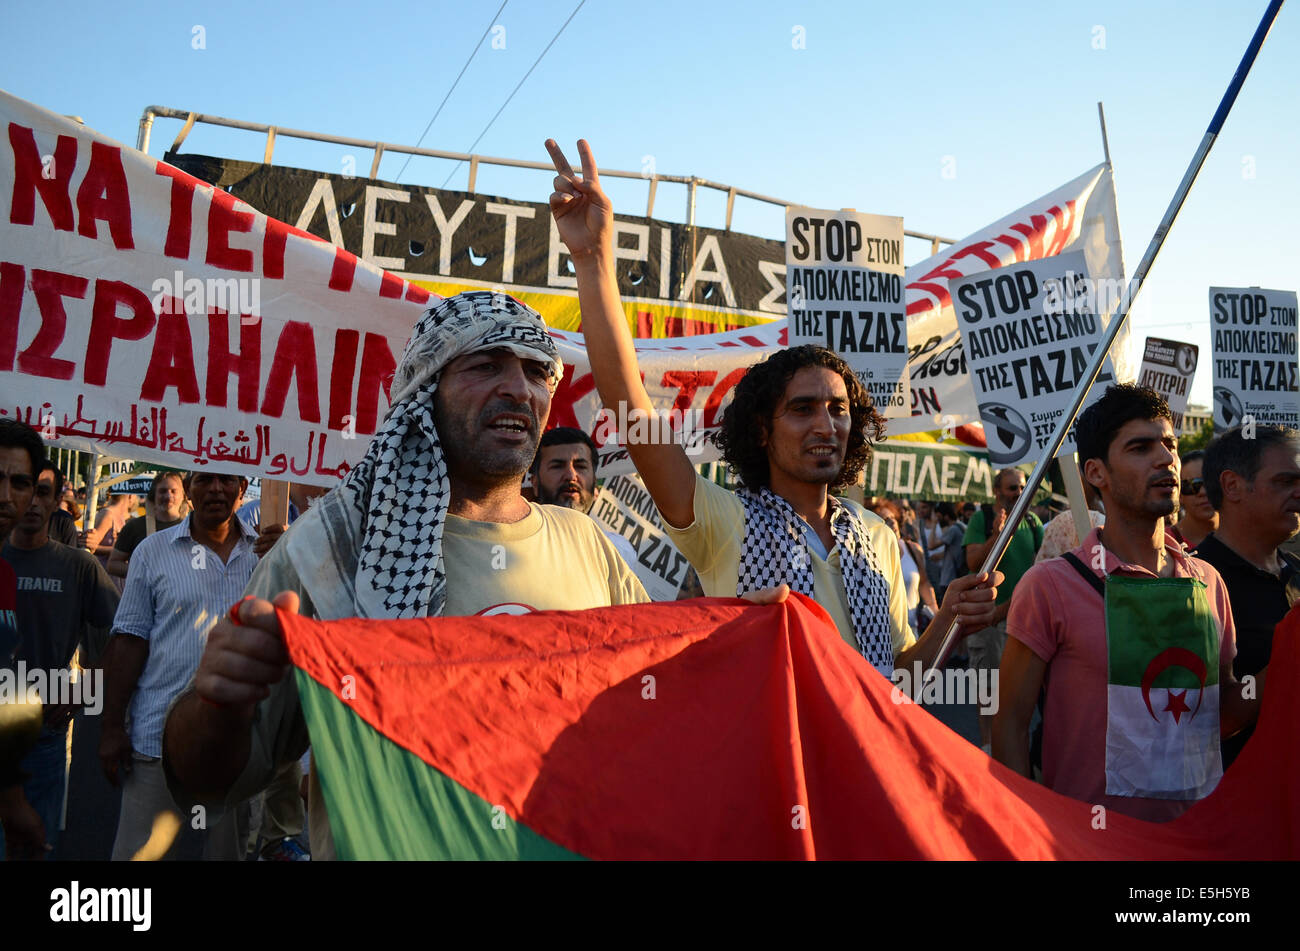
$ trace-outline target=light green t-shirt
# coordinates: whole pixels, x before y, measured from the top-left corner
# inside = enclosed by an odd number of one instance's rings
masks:
[[[1018,525],[997,568],[1004,574],[1004,580],[997,590],[996,604],[1001,605],[1010,601],[1016,585],[1033,564],[1043,537],[1043,525],[1034,513],[1028,512]],[[968,526],[963,542],[964,547],[981,544],[988,540],[985,531],[984,509],[975,512]]]
[[[739,566],[745,530],[745,515],[743,503],[731,492],[697,474],[694,498],[694,522],[684,529],[673,528],[659,512],[668,535],[692,564],[699,576],[706,595],[717,597],[736,597],[739,580]],[[884,521],[850,500],[840,499],[866,523],[868,536],[882,571],[890,587],[890,622],[892,646],[895,656],[916,642],[907,621],[907,604],[896,536]],[[840,568],[840,551],[837,544],[825,560],[810,547],[814,584],[814,600],[831,615],[844,641],[858,651],[847,595]]]
[[[517,614],[543,610],[576,610],[619,604],[642,603],[650,600],[638,578],[594,521],[586,515],[560,506],[534,504],[528,517],[511,524],[472,521],[448,514],[444,527],[443,548],[448,575],[446,617],[508,613]]]

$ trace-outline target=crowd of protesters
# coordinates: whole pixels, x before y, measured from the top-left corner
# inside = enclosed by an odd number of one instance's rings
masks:
[[[361,461],[332,492],[293,486],[289,524],[269,525],[245,503],[246,479],[218,472],[161,473],[149,489],[147,514],[133,521],[133,499],[117,495],[71,547],[50,539],[55,512],[78,513],[35,430],[0,418],[0,661],[66,671],[78,645],[94,660],[81,676],[101,675],[103,776],[122,791],[112,858],[333,858],[334,842],[276,609],[319,618],[388,618],[586,608],[647,602],[629,543],[589,516],[599,487],[597,447],[579,430],[544,431],[563,366],[540,314],[504,295],[470,291],[435,303],[415,327],[392,381],[390,411]],[[1202,453],[1180,459],[1169,407],[1152,390],[1113,386],[1076,421],[1079,463],[1092,529],[1080,540],[1074,513],[1045,508],[1018,521],[996,571],[980,570],[1027,485],[1023,469],[1004,468],[991,479],[991,500],[849,499],[885,426],[853,371],[831,351],[804,345],[779,351],[746,371],[723,415],[718,445],[739,486],[734,492],[704,478],[675,440],[629,441],[627,448],[667,534],[695,570],[679,594],[778,602],[799,591],[824,607],[843,643],[886,677],[912,664],[961,663],[999,677],[999,709],[981,715],[978,742],[1000,763],[1067,795],[1153,821],[1170,820],[1211,790],[1250,736],[1265,684],[1274,628],[1295,599],[1297,559],[1283,548],[1300,528],[1300,432],[1266,425],[1224,432]],[[651,413],[614,279],[613,214],[585,142],[580,176],[549,142],[557,173],[550,208],[572,258],[597,391],[604,405]],[[66,780],[67,704],[36,706],[25,743],[0,748],[0,812],[8,858],[42,858],[56,847]],[[1172,680],[1163,723],[1125,720],[1108,664],[1108,638],[1146,638],[1203,657],[1199,683]],[[1190,690],[1200,690],[1196,738],[1164,757],[1143,755],[1190,710]],[[955,654],[940,656],[945,635],[955,624],[960,635]],[[1218,671],[1216,695],[1206,701],[1207,668]],[[486,570],[505,553],[511,572]]]

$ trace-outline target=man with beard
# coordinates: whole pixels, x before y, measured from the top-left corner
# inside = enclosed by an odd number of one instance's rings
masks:
[[[594,504],[597,464],[597,448],[590,436],[580,430],[570,427],[559,427],[546,432],[542,437],[530,470],[537,501],[544,504],[561,505],[586,514]]]
[[[790,588],[816,600],[832,618],[842,639],[888,678],[897,665],[933,664],[949,626],[958,618],[967,632],[985,627],[992,618],[998,577],[968,576],[953,582],[938,615],[917,640],[910,630],[897,541],[883,519],[829,492],[855,483],[870,457],[871,440],[883,437],[884,424],[863,387],[841,357],[820,347],[804,346],[780,350],[744,373],[725,412],[718,444],[744,486],[735,494],[698,475],[683,447],[655,425],[648,440],[626,435],[627,448],[671,538],[698,572],[707,595],[732,597],[752,591]],[[545,143],[557,171],[550,203],[556,227],[573,260],[589,358],[600,399],[616,419],[657,418],[642,380],[615,277],[613,209],[600,184],[596,164],[585,139],[578,143],[583,173],[577,175],[554,140]]]
[[[161,762],[163,723],[168,706],[193,675],[201,656],[210,619],[222,616],[242,593],[257,564],[252,535],[235,514],[248,481],[242,477],[200,470],[189,473],[184,487],[194,509],[180,524],[149,536],[136,547],[104,662],[106,694],[99,755],[110,783],[122,786],[121,811],[112,857],[115,861],[132,859],[143,850],[152,857],[234,857],[234,829],[211,829],[211,836],[195,835],[188,809],[183,815],[168,793]],[[159,814],[172,815],[180,832],[167,842],[153,839]],[[129,702],[130,732],[126,725]]]
[[[300,517],[261,561],[234,619],[224,616],[211,631],[194,682],[169,713],[164,747],[176,796],[234,804],[264,788],[280,766],[300,757],[310,742],[293,677],[284,677],[288,659],[274,606],[322,619],[474,615],[579,609],[648,601],[642,585],[588,517],[558,506],[534,505],[522,497],[522,478],[534,457],[564,365],[540,315],[507,295],[470,291],[435,303],[417,324],[394,375],[389,412],[363,459],[341,484]],[[310,847],[314,860],[335,856],[327,811],[314,765],[309,780]]]
[[[1180,467],[1170,410],[1165,400],[1147,386],[1115,385],[1077,418],[1076,441],[1085,479],[1100,493],[1108,519],[1074,551],[1031,567],[1018,584],[1007,619],[1008,638],[1000,669],[1000,702],[993,733],[993,757],[1023,775],[1030,776],[1029,723],[1044,684],[1042,763],[1044,784],[1066,796],[1149,821],[1168,821],[1214,789],[1222,775],[1219,735],[1230,736],[1258,717],[1258,702],[1234,678],[1235,629],[1226,586],[1214,567],[1190,555],[1164,528],[1163,518],[1177,511]]]
[[[598,450],[590,435],[571,427],[559,427],[545,432],[540,442],[531,469],[534,491],[538,503],[563,506],[588,515],[594,503]],[[633,570],[637,568],[637,551],[627,539],[598,522],[600,528]]]

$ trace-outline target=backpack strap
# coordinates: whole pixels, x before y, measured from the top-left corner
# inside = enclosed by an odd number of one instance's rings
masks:
[[[1094,573],[1090,570],[1071,552],[1061,555],[1098,593],[1104,600],[1105,596],[1105,591],[1104,582]]]

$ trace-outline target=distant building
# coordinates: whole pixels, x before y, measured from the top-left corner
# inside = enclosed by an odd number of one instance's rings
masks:
[[[1189,404],[1183,416],[1183,426],[1179,433],[1180,437],[1193,435],[1199,432],[1203,426],[1211,421],[1212,413],[1210,408],[1199,404]]]

